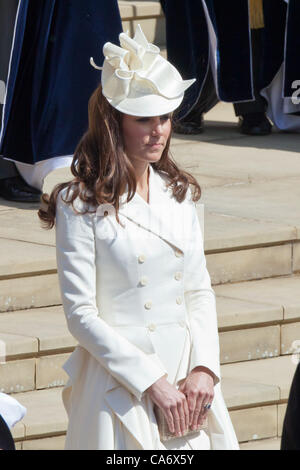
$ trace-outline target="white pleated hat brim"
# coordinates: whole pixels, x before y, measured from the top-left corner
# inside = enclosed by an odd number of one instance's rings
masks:
[[[145,117],[160,116],[165,115],[171,113],[178,108],[183,100],[184,95],[178,98],[170,100],[158,95],[152,94],[154,95],[149,95],[131,98],[129,97],[125,99],[118,103],[111,99],[107,98],[108,102],[116,109],[122,113],[133,116]]]

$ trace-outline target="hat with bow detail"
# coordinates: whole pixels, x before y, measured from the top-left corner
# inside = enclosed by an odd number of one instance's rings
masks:
[[[193,84],[196,80],[183,80],[176,68],[160,55],[160,48],[148,42],[139,24],[132,40],[125,32],[119,35],[120,47],[109,42],[104,45],[103,52],[105,59],[102,67],[98,67],[92,58],[90,59],[91,65],[102,72],[101,82],[102,86],[102,92],[112,106],[121,112],[130,115],[147,117],[163,115],[174,111],[182,102],[185,90]]]

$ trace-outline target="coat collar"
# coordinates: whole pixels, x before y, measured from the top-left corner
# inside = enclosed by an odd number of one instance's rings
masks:
[[[149,204],[136,192],[132,200],[126,203],[127,191],[120,197],[120,204],[119,213],[138,225],[155,234],[184,252],[185,250],[184,238],[182,229],[183,225],[183,204],[178,203],[176,199],[172,196],[172,190],[166,186],[167,178],[159,173],[149,164],[150,171],[149,178]]]

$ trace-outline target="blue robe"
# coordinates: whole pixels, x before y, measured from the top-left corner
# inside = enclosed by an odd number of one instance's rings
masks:
[[[55,157],[72,155],[81,137],[87,129],[88,121],[88,101],[92,93],[99,83],[101,78],[100,72],[91,67],[89,60],[93,56],[96,63],[102,64],[104,58],[102,52],[103,44],[108,41],[118,43],[118,36],[123,30],[117,0],[20,0],[17,16],[14,41],[7,89],[6,104],[4,108],[0,148],[0,154],[7,158],[23,163],[34,164]]]
[[[205,5],[217,41],[216,54],[216,65],[213,70],[215,77],[217,94],[220,100],[227,102],[249,101],[253,99],[253,82],[251,62],[251,40],[249,20],[248,0],[160,0],[165,11],[167,30],[167,44],[168,58],[178,69],[185,79],[197,78],[197,83],[187,91],[183,102],[178,113],[179,118],[187,115],[200,97],[211,60],[211,54],[208,22],[205,12]],[[300,49],[295,47],[299,44],[300,38],[298,24],[300,17],[300,6],[298,0],[290,0],[288,22],[286,12],[287,6],[284,0],[264,0],[263,4],[265,20],[265,27],[263,31],[263,63],[260,71],[259,82],[259,87],[263,88],[271,82],[282,64],[284,57],[287,57],[285,96],[291,96],[290,82],[296,79],[300,79],[299,61],[291,60]],[[286,29],[288,42],[285,49],[285,35]]]

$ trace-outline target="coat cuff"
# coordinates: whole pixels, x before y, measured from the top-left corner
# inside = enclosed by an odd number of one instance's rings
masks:
[[[213,378],[214,384],[214,386],[218,384],[220,382],[220,378],[218,374],[217,376],[216,373],[210,368],[203,364],[200,364],[196,365],[190,369],[190,373],[191,372],[196,368],[198,367],[202,367],[206,369],[208,369],[207,370]],[[205,370],[204,371],[205,373]]]
[[[199,367],[204,367],[210,371],[214,378],[214,385],[216,385],[220,382],[220,378],[221,376],[219,363],[217,364],[213,364],[211,360],[204,360],[203,357],[196,357],[196,354],[192,353],[194,352],[192,351],[190,364],[189,368],[189,372],[191,372],[194,368]]]

